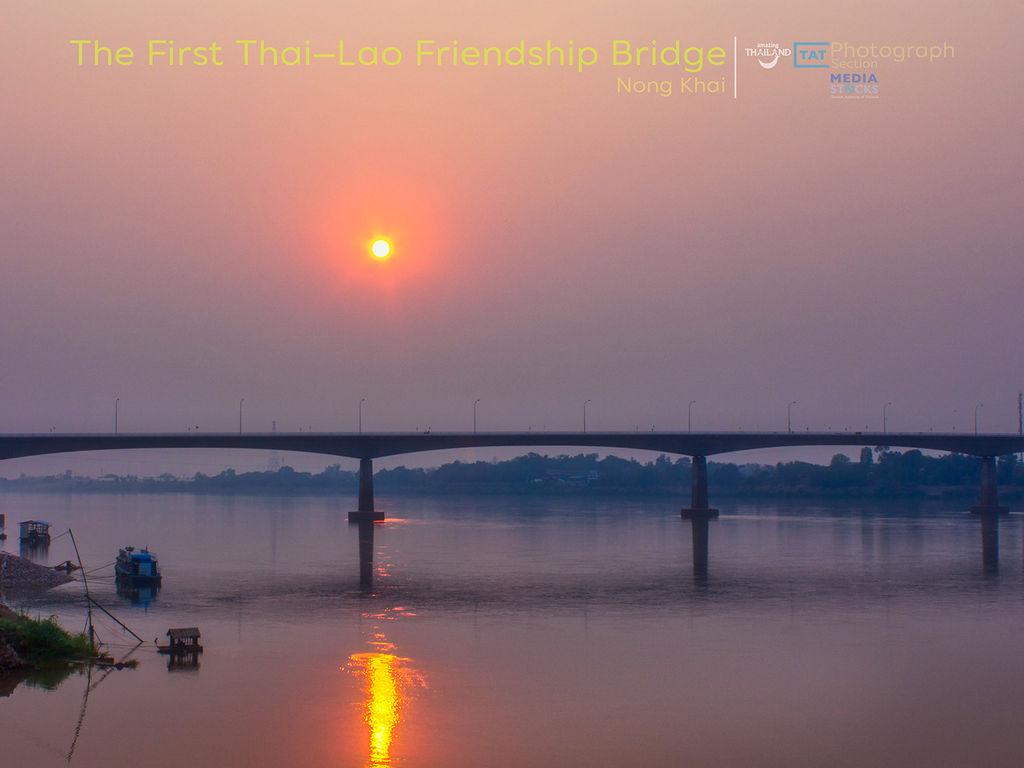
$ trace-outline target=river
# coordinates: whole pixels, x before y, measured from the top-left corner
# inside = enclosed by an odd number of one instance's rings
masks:
[[[694,574],[691,530],[670,498],[378,497],[389,520],[364,530],[345,522],[352,498],[88,494],[0,495],[9,525],[30,518],[51,520],[55,536],[72,527],[97,600],[148,642],[132,652],[132,638],[100,611],[94,616],[99,638],[115,656],[139,659],[139,668],[72,674],[64,680],[25,681],[0,698],[3,766],[96,766],[246,766],[770,766],[957,765],[1018,766],[1024,754],[1024,582],[1020,518],[1000,522],[997,564],[990,539],[984,559],[981,523],[956,507],[847,502],[764,504],[720,502],[723,516],[710,522],[707,574]],[[159,593],[117,594],[109,562],[127,544],[152,548],[165,575]],[[80,582],[36,596],[6,596],[14,605],[81,630],[86,617]],[[153,642],[171,627],[200,627],[204,649],[194,666],[157,654]],[[32,556],[51,565],[75,557],[66,535]],[[360,551],[373,557],[360,571]],[[5,546],[17,554],[16,535]]]

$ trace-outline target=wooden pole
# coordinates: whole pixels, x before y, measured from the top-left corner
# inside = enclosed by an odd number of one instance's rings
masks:
[[[140,637],[126,625],[118,619],[94,599],[87,595],[87,600],[101,610],[105,614],[113,620],[141,643],[146,642]]]
[[[91,605],[92,601],[89,590],[87,575],[82,562],[73,532],[69,527],[68,532],[72,541],[73,545],[82,575],[85,593],[87,600],[88,631],[90,644],[95,648],[94,633]]]

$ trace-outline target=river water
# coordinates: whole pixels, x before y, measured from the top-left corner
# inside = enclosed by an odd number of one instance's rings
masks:
[[[75,766],[247,766],[707,766],[1020,765],[1024,759],[1024,583],[1020,518],[1005,518],[999,525],[996,563],[993,532],[958,508],[837,503],[723,504],[722,517],[709,523],[708,571],[695,574],[691,529],[671,499],[396,496],[377,500],[390,519],[364,530],[345,521],[353,499],[167,495],[3,495],[0,503],[9,520],[48,519],[55,534],[73,528],[98,601],[149,642],[131,653],[139,668],[0,687],[0,765]],[[109,562],[127,544],[147,545],[159,555],[165,580],[158,594],[117,594]],[[9,602],[77,629],[86,622],[80,582],[40,595],[6,596]],[[171,668],[152,643],[170,627],[199,626],[204,650],[195,667]],[[131,636],[97,611],[98,636],[118,658],[132,651]],[[66,535],[33,556],[49,564],[75,558]]]

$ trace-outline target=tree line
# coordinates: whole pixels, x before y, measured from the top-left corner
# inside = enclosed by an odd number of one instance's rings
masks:
[[[400,467],[376,471],[374,481],[377,493],[560,493],[687,493],[690,485],[690,459],[663,456],[647,461],[588,453],[554,456],[533,453],[503,461],[451,462],[435,468]],[[708,461],[709,484],[714,495],[765,496],[941,496],[977,494],[981,464],[977,458],[956,454],[929,456],[917,450],[900,451],[864,448],[856,461],[837,453],[828,465],[794,461],[769,465]],[[154,477],[107,475],[96,478],[65,474],[0,480],[0,490],[260,493],[354,493],[358,486],[358,474],[335,464],[320,472],[302,472],[286,466],[276,470],[243,472],[228,469],[214,476],[200,473],[184,478],[166,474]],[[1000,458],[996,467],[1002,492],[1012,498],[1024,484],[1024,466],[1013,455]]]

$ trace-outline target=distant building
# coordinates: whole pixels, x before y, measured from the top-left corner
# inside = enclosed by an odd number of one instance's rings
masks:
[[[49,543],[50,539],[50,532],[49,534],[50,523],[46,521],[31,520],[19,522],[20,532],[20,541],[27,543]]]

